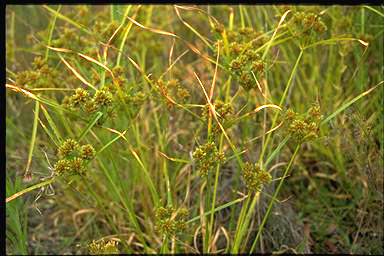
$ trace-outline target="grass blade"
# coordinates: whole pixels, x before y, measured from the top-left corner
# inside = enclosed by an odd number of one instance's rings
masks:
[[[262,60],[264,60],[268,52],[268,51],[272,44],[278,30],[281,25],[285,19],[287,15],[291,10],[287,10],[282,16],[272,36],[270,40],[267,44],[266,48],[262,56]]]
[[[59,142],[60,145],[63,140],[61,135],[57,127],[53,121],[53,120],[49,114],[48,112],[42,104],[41,106],[42,111],[43,109],[43,114],[44,114],[55,135],[57,140],[55,140]]]
[[[97,112],[94,118],[93,119],[83,131],[79,136],[78,139],[78,141],[81,141],[84,137],[91,129],[97,122],[102,116],[104,114],[101,112]]]
[[[87,29],[82,25],[76,22],[62,14],[57,11],[53,10],[53,9],[46,5],[41,6],[50,12],[50,13],[67,22],[82,30],[84,32],[88,34],[92,35],[93,33]]]
[[[57,14],[60,12],[61,6],[60,4],[59,6],[56,13],[54,15],[52,19],[51,25],[50,29],[49,34],[47,45],[50,45],[51,43],[51,41],[52,37],[56,22],[57,16]],[[45,58],[44,57],[45,62],[47,62],[49,55],[49,49],[46,49]]]
[[[270,155],[267,159],[265,163],[265,167],[267,167],[270,162],[275,158],[280,151],[281,149],[286,143],[289,139],[288,135],[287,137],[285,137],[283,141],[281,141],[279,145],[277,147]]]
[[[368,90],[360,94],[351,100],[345,103],[334,112],[331,114],[320,123],[320,126],[325,124],[328,122],[351,105],[357,101],[361,98],[367,95],[375,89],[380,85],[384,83],[384,81],[382,81],[376,85]]]
[[[384,14],[380,12],[372,7],[367,5],[364,5],[363,7],[372,11],[384,18]]]
[[[237,203],[241,202],[249,196],[246,196],[235,200],[222,205],[214,209],[214,212],[216,212],[231,206]],[[202,217],[200,215],[193,218],[186,222],[187,224],[198,220]],[[212,210],[207,212],[206,213],[205,211],[204,216],[209,216],[207,215],[211,214]]]
[[[55,140],[55,137],[53,135],[48,129],[45,125],[40,119],[39,117],[39,122],[40,124],[43,128],[49,137],[56,146],[58,149],[61,143]]]
[[[37,131],[38,121],[39,111],[40,107],[40,103],[37,101],[35,102],[34,121],[32,130],[32,134],[30,144],[26,169],[24,175],[24,177],[28,176],[30,173],[30,167],[32,159],[33,152],[35,144]]]
[[[151,192],[155,205],[159,205],[159,196],[150,176],[147,169],[146,168],[143,163],[140,159],[136,152],[132,149],[130,147],[130,150],[133,155],[140,165],[144,172],[144,177],[147,184]]]
[[[64,63],[73,73],[77,78],[85,84],[89,86],[95,90],[98,90],[84,78],[66,61],[59,53],[60,60],[61,59]]]
[[[177,6],[174,6],[175,11],[178,17],[182,23],[186,26],[202,40],[209,48],[213,50],[213,47],[201,34],[189,24],[182,19]]]

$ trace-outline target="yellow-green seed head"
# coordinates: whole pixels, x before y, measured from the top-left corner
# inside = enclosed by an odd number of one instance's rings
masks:
[[[71,156],[78,150],[79,146],[79,145],[75,140],[71,139],[67,139],[67,140],[63,142],[58,151],[58,154],[60,158],[63,158]]]
[[[88,246],[89,252],[91,255],[110,254],[119,254],[119,251],[117,247],[117,243],[114,241],[106,241],[102,240],[98,242],[97,243],[94,239]]]
[[[86,160],[90,160],[94,157],[96,152],[94,148],[93,149],[92,145],[88,144],[87,145],[83,145],[80,150],[80,156],[81,158]]]

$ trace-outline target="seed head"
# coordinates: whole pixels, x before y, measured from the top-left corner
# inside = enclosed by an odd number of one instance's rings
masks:
[[[119,249],[118,251],[117,245],[115,241],[106,241],[102,240],[98,242],[97,243],[94,239],[88,246],[89,252],[91,255],[110,254],[119,254]]]
[[[80,156],[81,158],[86,160],[90,160],[94,157],[95,153],[95,149],[91,146],[93,145],[88,144],[87,145],[83,145],[80,150]]]
[[[79,145],[75,140],[71,139],[67,139],[67,140],[63,142],[63,143],[60,147],[58,151],[58,154],[60,158],[65,158],[69,156],[73,155],[73,153],[77,150],[78,150]]]
[[[186,228],[186,219],[188,215],[188,213],[187,209],[183,208],[181,208],[176,211],[174,207],[160,207],[156,209],[155,218],[156,216],[156,230],[170,237],[174,236],[178,233],[183,232]]]
[[[243,171],[243,178],[245,183],[247,187],[250,191],[261,191],[262,187],[264,184],[268,184],[272,179],[271,175],[266,171],[261,169],[258,164],[252,164],[248,162],[246,162]]]

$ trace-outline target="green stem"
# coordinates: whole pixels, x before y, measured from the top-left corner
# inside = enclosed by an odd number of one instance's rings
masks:
[[[292,157],[284,173],[276,190],[272,198],[268,208],[265,215],[264,216],[255,239],[251,248],[250,253],[252,253],[255,248],[257,242],[260,236],[264,226],[267,220],[271,210],[273,206],[281,187],[284,181],[287,176],[288,172],[289,171],[298,152],[301,146],[301,144],[298,144],[296,148]]]
[[[239,240],[242,241],[243,241],[242,239],[248,229],[249,223],[255,209],[255,206],[258,201],[258,200],[260,197],[260,192],[257,192],[254,196],[252,202],[244,219],[243,226],[242,224],[241,229],[239,233]],[[242,245],[245,246],[246,246],[246,244]],[[248,240],[247,238],[246,241]],[[240,246],[240,243],[239,244]]]
[[[215,204],[217,192],[218,183],[220,167],[220,164],[217,164],[216,168],[215,181],[213,194],[212,199],[211,214],[210,218],[209,233],[211,236],[213,227],[214,221],[214,214]],[[224,137],[222,133],[220,139],[219,152],[222,152],[223,142]]]
[[[55,15],[53,16],[51,25],[49,33],[47,45],[49,46],[51,45],[51,41],[53,33],[54,30],[57,17],[57,14],[53,14]],[[44,61],[47,62],[49,55],[49,48],[47,48],[45,54],[45,56]],[[57,10],[57,13],[59,13],[61,9],[61,5],[60,4]]]
[[[209,239],[212,233],[214,222],[214,215],[215,203],[217,194],[218,180],[219,178],[220,164],[217,164],[216,168],[215,179],[214,189],[212,199],[210,222],[208,230],[209,235]],[[229,77],[227,81],[227,86],[226,91],[225,100],[227,103],[230,99],[230,87],[231,77]],[[219,150],[220,154],[223,150],[224,135],[222,132],[220,138]],[[209,118],[210,125],[209,126],[208,134],[210,134],[211,122],[211,115]]]
[[[241,242],[240,237],[241,237],[240,232],[242,229],[242,228],[246,214],[250,200],[251,196],[251,192],[249,192],[247,198],[242,207],[239,218],[237,223],[236,232],[235,234],[233,246],[232,253],[237,253]]]
[[[38,123],[38,119],[40,106],[40,102],[38,101],[35,102],[34,121],[32,130],[32,134],[31,138],[29,151],[28,156],[27,166],[25,172],[24,176],[26,176],[31,173],[29,169],[31,164],[32,158],[32,156],[36,139],[37,129]]]
[[[288,81],[285,89],[282,96],[280,101],[279,106],[282,106],[283,102],[285,101],[286,95],[289,89],[295,73],[299,63],[303,54],[304,49],[301,49],[300,53],[297,59]],[[269,133],[263,146],[262,151],[260,155],[259,162],[260,166],[262,166],[262,163],[264,155],[272,133]],[[277,111],[272,121],[272,126],[270,127],[274,127],[279,113]]]
[[[243,12],[243,6],[239,5],[240,18],[241,22],[241,28],[244,29],[245,27],[244,17]]]

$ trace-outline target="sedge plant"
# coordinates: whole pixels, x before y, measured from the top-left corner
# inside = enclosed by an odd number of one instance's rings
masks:
[[[383,27],[376,21],[383,18],[383,8],[376,6],[244,6],[130,5],[91,6],[85,5],[8,5],[6,9],[6,46],[7,162],[18,152],[24,152],[24,163],[7,169],[7,239],[13,253],[41,253],[33,248],[29,235],[43,237],[31,223],[38,221],[49,222],[46,209],[40,210],[41,215],[27,215],[28,195],[35,195],[35,203],[54,199],[56,221],[52,227],[61,231],[55,239],[61,246],[46,249],[45,253],[113,254],[124,253],[178,253],[327,252],[381,252],[377,242],[383,237],[382,222],[375,226],[377,206],[383,195],[378,186],[383,159],[378,155],[383,152],[382,75],[383,57],[375,58],[374,51],[382,51]],[[336,132],[338,127],[349,125],[346,116],[352,108],[368,123],[366,131],[345,133],[364,137],[364,143],[353,151],[357,160],[349,160],[344,135]],[[291,225],[279,227],[291,235],[280,235],[272,225],[279,226],[279,215],[273,214],[284,208],[294,209],[294,216],[283,216]],[[41,175],[34,169],[45,160],[53,163],[48,173]],[[331,227],[313,211],[318,203],[324,205],[324,219],[333,221]],[[52,154],[37,159],[39,145],[45,145]],[[365,229],[373,232],[371,243],[361,236]],[[281,195],[293,195],[284,201]],[[348,216],[339,209],[349,209]],[[362,206],[366,214],[357,213]]]

